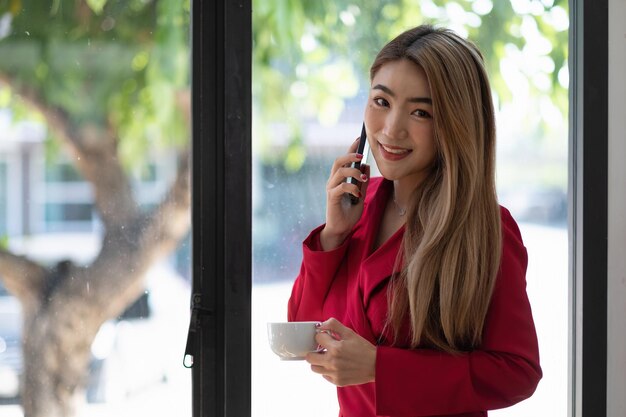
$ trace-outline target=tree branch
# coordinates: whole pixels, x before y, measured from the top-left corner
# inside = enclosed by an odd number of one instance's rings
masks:
[[[163,200],[151,214],[148,219],[146,225],[143,229],[140,241],[141,247],[152,247],[156,248],[154,256],[159,256],[175,248],[188,231],[191,223],[191,216],[190,212],[191,200],[190,157],[189,149],[185,148],[180,154],[176,178],[175,179]]]
[[[2,277],[4,284],[8,291],[23,301],[38,299],[44,284],[46,269],[33,261],[23,256],[16,255],[0,248],[0,276]]]
[[[62,141],[69,151],[75,165],[84,178],[92,184],[94,192],[96,206],[106,227],[122,225],[137,216],[138,209],[129,181],[117,157],[117,141],[114,133],[92,124],[75,126],[65,112],[58,108],[47,103],[44,98],[40,96],[36,90],[17,82],[7,75],[0,73],[0,84],[8,85],[23,102],[31,108],[39,112],[44,118],[49,129]]]
[[[191,156],[190,147],[186,146],[179,153],[176,177],[159,205],[144,219],[145,223],[141,230],[140,238],[138,243],[146,255],[150,262],[173,250],[189,230],[191,223]],[[175,98],[176,104],[190,126],[191,124],[191,89],[184,89],[177,92]]]
[[[46,121],[48,128],[65,143],[71,145],[75,143],[74,134],[71,130],[71,124],[66,113],[59,109],[45,105],[42,99],[36,94],[34,89],[25,86],[17,82],[5,73],[0,73],[0,85],[4,85],[14,92],[16,96],[34,110],[40,113]]]
[[[94,200],[106,228],[118,227],[127,223],[137,217],[139,210],[128,178],[118,158],[117,149],[117,141],[113,133],[105,131],[93,125],[86,125],[81,128],[82,151],[75,162],[81,173],[92,185],[94,192]]]
[[[153,263],[173,251],[189,230],[191,222],[190,209],[191,204],[190,157],[188,150],[182,151],[176,177],[162,201],[152,212],[139,216],[124,227],[107,230],[104,236],[102,248],[98,256],[89,267],[90,275],[97,276],[104,275],[106,279],[93,280],[90,285],[99,300],[93,302],[98,303],[102,301],[112,305],[104,305],[104,308],[118,308],[111,301],[130,300],[136,296],[143,287],[143,275]]]

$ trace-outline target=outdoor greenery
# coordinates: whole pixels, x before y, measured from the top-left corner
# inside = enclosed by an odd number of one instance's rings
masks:
[[[173,0],[154,1],[56,0],[45,5],[33,0],[1,0],[0,8],[0,106],[10,109],[15,123],[25,119],[39,121],[47,127],[47,167],[69,162],[81,178],[92,186],[93,208],[101,225],[100,250],[89,264],[62,259],[50,266],[11,251],[11,235],[0,250],[0,276],[4,285],[21,303],[23,316],[22,335],[22,375],[21,400],[25,415],[32,417],[67,417],[76,413],[91,358],[91,345],[101,325],[119,315],[144,292],[145,274],[155,263],[171,253],[188,233],[190,222],[190,181],[189,170],[190,120],[189,31],[190,3]],[[154,204],[144,206],[134,187],[138,178],[149,176],[150,167],[166,150],[169,155],[179,155],[168,189],[161,195],[152,196]]]
[[[182,91],[189,91],[189,3],[173,1],[114,1],[98,0],[82,1],[54,0],[48,8],[33,0],[2,0],[0,4],[0,16],[4,22],[0,26],[0,81],[0,106],[12,106],[16,119],[40,117],[19,98],[23,94],[29,94],[28,98],[37,97],[41,105],[52,106],[63,111],[68,117],[68,122],[76,126],[87,125],[102,129],[114,129],[120,139],[120,155],[127,168],[141,163],[147,149],[154,146],[184,145],[189,137],[187,121],[179,108]],[[57,139],[58,131],[49,128],[50,139]]]
[[[259,1],[254,2],[254,120],[259,149],[266,162],[283,164],[288,170],[297,171],[306,160],[306,149],[303,144],[303,123],[308,120],[331,126],[339,119],[347,101],[368,88],[369,67],[378,49],[395,35],[417,24],[426,23],[447,26],[476,42],[485,55],[497,106],[501,109],[512,103],[518,103],[515,132],[499,137],[514,143],[511,153],[523,152],[531,159],[543,154],[555,159],[565,149],[568,97],[567,39],[568,33],[568,2],[564,0],[519,0],[503,1],[481,0],[436,0],[294,1]],[[284,123],[290,127],[290,144],[281,155],[273,150],[270,123]],[[555,179],[553,169],[548,168],[536,179],[565,187],[565,178],[559,174]]]
[[[369,66],[380,46],[405,29],[424,22],[448,26],[475,41],[484,52],[498,104],[509,103],[517,96],[512,88],[520,82],[527,85],[528,92],[537,102],[524,117],[520,136],[540,142],[556,136],[555,123],[545,118],[567,120],[567,24],[568,4],[567,0],[519,0],[503,1],[481,0],[450,0],[280,1],[255,0],[253,6],[253,65],[254,123],[261,151],[267,162],[282,163],[292,171],[299,170],[307,156],[302,144],[303,122],[313,120],[329,126],[337,121],[345,107],[345,102],[367,87]],[[14,82],[23,83],[42,92],[43,97],[66,110],[74,120],[113,125],[119,130],[122,157],[136,165],[138,155],[144,155],[147,147],[156,144],[179,145],[188,138],[184,120],[176,109],[177,93],[189,80],[188,3],[139,0],[130,1],[96,0],[81,2],[55,0],[50,8],[42,7],[32,0],[1,0],[0,16],[13,16],[10,37],[0,42],[0,56],[12,58],[0,60],[0,72],[13,74]],[[290,145],[283,155],[269,150],[272,136],[268,127],[271,122],[286,123],[290,130]],[[501,67],[506,59],[517,65],[516,71],[506,79]],[[0,107],[9,105],[9,94],[0,89]],[[13,100],[12,105],[19,110],[19,101]],[[4,37],[0,23],[0,38]]]

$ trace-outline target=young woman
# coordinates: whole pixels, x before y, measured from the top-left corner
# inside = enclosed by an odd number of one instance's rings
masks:
[[[532,395],[542,375],[540,367],[536,334],[525,286],[527,255],[518,227],[508,211],[498,205],[495,186],[495,132],[493,103],[481,53],[474,45],[450,31],[421,25],[402,34],[381,49],[371,68],[371,87],[364,118],[369,144],[383,178],[368,178],[368,167],[361,172],[349,166],[363,156],[356,154],[357,141],[334,164],[327,185],[326,222],[304,240],[302,266],[289,301],[289,321],[323,321],[316,339],[326,350],[306,356],[312,370],[337,386],[341,417],[387,416],[486,416],[486,410],[510,406]],[[361,199],[355,206],[345,202],[346,192]],[[361,180],[360,187],[345,181],[349,176]]]

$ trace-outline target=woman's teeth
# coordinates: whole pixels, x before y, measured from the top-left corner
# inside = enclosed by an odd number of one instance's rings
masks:
[[[407,149],[400,149],[394,148],[396,149],[389,148],[384,145],[381,144],[381,146],[385,151],[390,153],[399,155],[402,154],[407,153],[410,151]]]

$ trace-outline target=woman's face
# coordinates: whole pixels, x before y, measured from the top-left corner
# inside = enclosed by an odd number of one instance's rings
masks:
[[[385,63],[375,75],[372,81],[368,101],[365,112],[365,121],[368,137],[368,141],[380,172],[387,179],[404,183],[412,183],[416,186],[425,179],[436,158],[437,153],[433,129],[433,109],[429,84],[426,75],[421,67],[406,59],[402,59]]]

